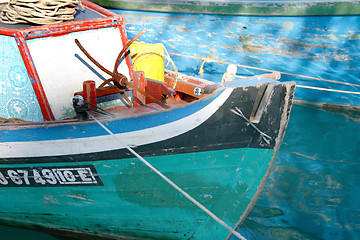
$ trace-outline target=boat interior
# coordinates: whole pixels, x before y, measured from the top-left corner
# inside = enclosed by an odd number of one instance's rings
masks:
[[[183,76],[176,71],[165,70],[164,66],[165,56],[163,46],[159,45],[135,42],[146,30],[140,33],[131,40],[127,40],[125,26],[121,17],[103,9],[101,11],[88,2],[84,0],[85,10],[79,10],[74,21],[51,25],[35,26],[28,24],[8,24],[0,23],[0,43],[9,48],[10,60],[6,62],[3,55],[1,71],[12,71],[15,65],[19,65],[19,71],[14,74],[18,80],[9,77],[0,80],[10,82],[4,102],[11,103],[16,97],[17,101],[12,107],[9,103],[7,108],[0,108],[0,123],[5,124],[17,122],[46,122],[77,121],[79,117],[78,111],[92,111],[94,116],[105,117],[120,115],[129,117],[133,115],[144,114],[186,104],[204,96],[193,91],[214,83],[205,80]],[[129,50],[133,44],[141,45],[143,53],[137,51],[134,55]],[[22,90],[34,96],[21,99],[17,99]],[[75,101],[80,95],[83,99],[82,107],[77,107]],[[31,113],[38,112],[37,117],[27,117],[19,113]],[[139,65],[135,67],[134,60],[139,55]],[[9,108],[13,108],[14,114],[9,114]],[[148,51],[156,45],[157,49]],[[34,101],[39,102],[32,107]]]

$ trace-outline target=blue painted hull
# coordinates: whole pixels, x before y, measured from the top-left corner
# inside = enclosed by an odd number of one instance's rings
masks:
[[[204,77],[217,82],[226,70],[226,63],[233,63],[239,65],[238,75],[250,75],[263,73],[272,69],[282,72],[282,81],[293,80],[297,82],[298,88],[295,96],[297,100],[354,107],[360,107],[360,92],[359,67],[357,63],[360,61],[360,38],[358,24],[360,16],[306,16],[302,17],[248,16],[234,16],[191,14],[161,13],[134,11],[112,10],[125,18],[129,35],[133,35],[144,28],[150,29],[146,34],[148,41],[163,43],[170,53],[178,68],[188,74],[198,75],[203,63]]]
[[[295,87],[293,83],[280,83],[270,80],[255,79],[216,92],[208,97],[182,107],[169,110],[155,108],[153,113],[144,114],[130,118],[125,117],[101,120],[121,141],[117,141],[93,121],[85,122],[62,122],[3,124],[0,128],[1,141],[0,146],[0,192],[3,196],[0,201],[0,223],[14,226],[39,229],[48,232],[83,236],[110,237],[125,239],[227,239],[229,232],[173,188],[125,149],[125,145],[132,147],[160,171],[216,215],[232,227],[237,228],[246,217],[253,206],[266,182],[282,141],[288,121]],[[230,110],[236,108],[241,109],[246,116],[250,116],[258,95],[264,95],[261,90],[266,84],[268,88],[269,97],[263,97],[257,111],[263,111],[262,115],[255,127]],[[267,134],[270,138],[267,143],[261,134]]]
[[[9,28],[0,24],[1,44],[7,47],[13,59],[1,55],[1,86],[5,86],[6,108],[0,108],[0,223],[18,227],[35,228],[41,230],[90,238],[145,239],[224,239],[231,237],[252,208],[265,184],[283,139],[290,115],[295,88],[295,82],[279,82],[280,73],[265,74],[242,79],[235,76],[220,84],[164,70],[162,66],[158,66],[164,77],[158,81],[145,77],[147,73],[134,71],[130,56],[121,57],[133,40],[128,41],[123,18],[84,0],[87,10],[78,12],[76,21],[40,27],[24,26]],[[86,42],[86,47],[102,55],[107,66],[116,62],[113,73],[95,61],[79,42]],[[106,73],[116,86],[103,86],[105,78],[89,63],[91,62]],[[46,122],[32,117],[27,113],[35,113]],[[26,103],[32,103],[35,96],[37,105],[29,108]],[[33,94],[31,99],[22,95],[22,91]],[[19,63],[17,71],[13,72],[14,63]],[[123,48],[118,56],[115,47]],[[150,61],[146,66],[153,68],[154,62]],[[228,224],[223,224],[218,217]]]

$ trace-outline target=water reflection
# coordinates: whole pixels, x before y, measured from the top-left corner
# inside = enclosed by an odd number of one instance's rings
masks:
[[[353,109],[345,111],[339,109],[321,108],[311,105],[295,105],[291,114],[291,118],[286,135],[275,166],[265,189],[251,214],[242,227],[241,232],[249,239],[360,239],[360,211],[358,205],[360,201],[360,164],[358,160],[360,156],[360,112]]]

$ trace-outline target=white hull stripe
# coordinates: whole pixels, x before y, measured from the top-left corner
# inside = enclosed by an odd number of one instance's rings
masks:
[[[103,136],[72,139],[53,140],[25,142],[6,142],[0,143],[0,158],[11,158],[34,157],[59,156],[91,153],[98,152],[109,151],[123,148],[109,135],[105,131]],[[129,146],[134,147],[157,142],[181,135],[199,126],[215,113],[224,103],[228,99],[234,88],[229,88],[224,91],[214,100],[209,104],[200,110],[186,117],[173,122],[158,126],[141,130],[131,132],[116,134],[117,137],[121,139]]]

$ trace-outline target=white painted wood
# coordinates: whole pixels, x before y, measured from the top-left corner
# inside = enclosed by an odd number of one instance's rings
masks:
[[[78,39],[83,46],[90,54],[95,59],[107,69],[113,71],[114,66],[117,56],[122,48],[122,44],[119,30],[115,28],[106,28],[103,29],[75,32],[65,35],[55,37],[39,38],[28,41],[29,49],[51,108],[56,119],[66,118],[75,116],[72,105],[72,99],[75,92],[82,90],[82,82],[88,80],[95,80],[97,85],[100,85],[103,81],[99,75],[106,79],[111,77],[104,73],[88,60],[75,43],[75,39]],[[119,67],[119,71],[129,78],[129,70],[124,60]]]
[[[79,154],[95,152],[107,151],[124,148],[114,141],[113,137],[104,131],[104,135],[102,136],[82,138],[41,141],[23,142],[11,142],[4,144],[0,144],[0,150],[2,158],[20,157],[18,158],[27,157],[56,156],[62,156],[72,154]],[[165,140],[177,136],[193,129],[199,126],[215,113],[219,109],[232,93],[233,88],[227,89],[219,96],[205,107],[198,111],[182,119],[159,126],[131,132],[116,134],[117,129],[110,129],[118,139],[124,139],[124,143],[129,147],[133,147]]]

